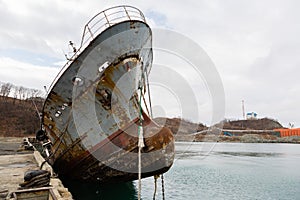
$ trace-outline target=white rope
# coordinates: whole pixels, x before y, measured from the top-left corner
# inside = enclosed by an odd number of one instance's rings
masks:
[[[141,162],[141,151],[144,146],[145,146],[144,141],[143,135],[142,118],[142,94],[143,96],[142,89],[142,81],[140,81],[139,89],[140,91],[139,108],[139,115],[140,123],[138,127],[138,200],[142,199],[141,198],[141,167],[142,169]],[[142,78],[143,80],[143,76],[142,74]]]
[[[145,146],[144,142],[143,133],[143,129],[142,125],[139,125],[138,128],[138,137],[139,135],[138,142],[138,200],[142,199],[141,198],[141,169],[142,168],[141,163],[142,162],[141,159],[141,151],[144,146]]]
[[[140,145],[138,148],[138,200],[142,199],[141,198],[141,151],[142,147]]]
[[[143,128],[140,124],[140,126],[138,126],[139,132],[138,130],[139,134],[138,147],[141,148],[142,148],[146,145],[144,143],[143,132]]]

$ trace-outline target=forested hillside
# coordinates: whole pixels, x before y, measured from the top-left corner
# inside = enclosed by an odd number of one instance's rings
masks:
[[[43,95],[41,91],[34,89],[30,89],[20,86],[15,86],[9,83],[0,83],[0,130],[0,136],[20,136],[28,134],[34,134],[40,127],[40,121],[38,112],[42,111],[43,99],[39,96]]]

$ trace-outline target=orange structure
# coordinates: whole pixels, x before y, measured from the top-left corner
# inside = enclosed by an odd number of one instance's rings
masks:
[[[300,136],[300,128],[293,128],[291,129],[274,129],[274,131],[278,131],[280,133],[280,137],[296,136]]]

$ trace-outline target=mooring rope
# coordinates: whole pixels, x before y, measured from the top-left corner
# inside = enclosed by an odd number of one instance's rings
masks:
[[[141,198],[141,151],[144,146],[143,138],[142,127],[140,124],[138,127],[139,136],[138,149],[138,183],[139,181],[138,188],[138,200],[142,199]]]
[[[154,178],[154,187],[153,200],[155,200],[156,196],[157,188],[157,180],[159,177],[159,175],[155,175],[153,176]]]
[[[138,135],[138,200],[142,199],[141,198],[141,162],[141,151],[144,146],[145,146],[144,142],[143,133],[143,129],[142,122],[143,124],[142,117],[142,100],[143,90],[142,92],[143,86],[142,81],[144,77],[143,68],[142,70],[142,75],[141,80],[139,84],[140,95],[139,102],[139,118]]]
[[[150,92],[149,79],[148,74],[146,69],[146,81],[148,93],[148,97],[150,110],[150,113],[149,113],[152,120],[153,116],[152,105]]]
[[[33,96],[31,99],[36,111],[39,118],[41,124],[42,120],[41,113],[40,113],[34,100],[33,101]]]

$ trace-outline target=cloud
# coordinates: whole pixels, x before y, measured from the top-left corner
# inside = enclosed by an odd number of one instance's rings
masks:
[[[297,108],[300,97],[298,76],[300,72],[299,63],[300,44],[299,37],[300,33],[299,12],[300,2],[293,0],[268,0],[238,1],[234,0],[222,1],[211,1],[207,0],[193,1],[142,1],[130,0],[127,4],[135,6],[142,10],[152,28],[167,28],[183,34],[195,41],[204,49],[215,64],[223,81],[226,98],[226,110],[225,117],[232,118],[242,118],[241,101],[245,100],[246,111],[255,111],[261,116],[267,116],[275,118],[286,125],[290,122],[294,122],[296,126],[300,126],[300,116]],[[36,88],[52,81],[53,77],[47,78],[44,74],[50,74],[57,73],[58,69],[54,67],[57,63],[62,64],[64,57],[62,50],[68,52],[67,43],[71,40],[78,46],[80,42],[84,24],[96,13],[112,6],[123,4],[123,2],[116,0],[107,2],[95,0],[87,1],[68,1],[53,0],[39,1],[31,0],[23,1],[11,0],[9,1],[0,1],[0,22],[1,26],[0,35],[0,65],[1,69],[0,76],[1,80]],[[203,85],[186,71],[180,72],[181,76],[186,78],[193,91],[204,91]],[[205,114],[209,114],[210,101],[205,92],[200,95],[196,92],[199,107]],[[180,68],[179,63],[169,61],[165,58],[168,65]],[[158,55],[153,59],[157,64],[161,64]],[[177,110],[169,107],[170,111],[175,115]],[[22,57],[15,52],[23,52],[26,57]],[[169,102],[165,101],[163,106],[167,106]],[[158,100],[159,95],[152,98]],[[205,120],[203,116],[200,120]]]
[[[34,65],[18,61],[10,58],[4,57],[0,57],[0,80],[3,82],[7,82],[15,84],[13,85],[18,85],[30,88],[34,88],[42,90],[44,90],[43,87],[45,86],[49,87],[52,82],[57,74],[59,70],[59,68],[58,68],[43,66]]]

